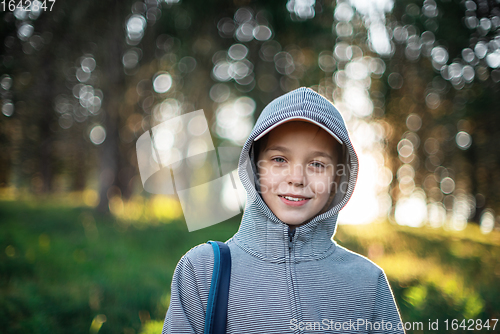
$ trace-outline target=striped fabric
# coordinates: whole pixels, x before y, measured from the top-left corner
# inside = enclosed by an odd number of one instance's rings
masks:
[[[345,205],[352,194],[357,178],[358,160],[341,115],[330,102],[311,89],[299,88],[272,101],[262,112],[254,128],[242,149],[238,170],[240,179],[247,192],[247,201],[241,224],[237,233],[226,242],[231,251],[232,267],[228,306],[228,320],[227,333],[233,334],[334,333],[404,333],[399,313],[386,277],[382,269],[368,259],[344,248],[331,239],[335,233],[338,213]],[[292,232],[287,225],[278,219],[264,202],[256,187],[256,168],[253,158],[253,140],[267,128],[279,121],[293,116],[303,116],[324,124],[343,141],[345,148],[345,161],[350,165],[340,182],[344,181],[349,185],[335,196],[328,210]],[[188,251],[180,260],[173,275],[170,305],[165,318],[162,334],[203,333],[205,315],[213,266],[213,252],[210,244],[201,244]]]

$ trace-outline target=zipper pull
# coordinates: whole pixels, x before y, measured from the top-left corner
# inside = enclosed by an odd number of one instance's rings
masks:
[[[293,237],[295,233],[295,229],[292,230],[289,226],[288,234],[289,238],[289,250],[290,252],[292,248],[293,238]]]

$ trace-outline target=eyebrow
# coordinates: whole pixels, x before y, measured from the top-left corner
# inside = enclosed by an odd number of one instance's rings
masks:
[[[290,153],[290,150],[287,148],[282,146],[274,145],[269,147],[264,150],[264,153],[271,150],[275,150],[280,151],[284,153]],[[316,156],[322,156],[328,158],[333,161],[334,159],[328,154],[322,151],[315,151],[311,152],[311,155]]]

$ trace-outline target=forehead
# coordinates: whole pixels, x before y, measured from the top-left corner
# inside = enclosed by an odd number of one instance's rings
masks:
[[[293,120],[282,124],[270,131],[268,141],[275,140],[273,141],[279,140],[284,137],[294,137],[299,136],[304,138],[308,138],[313,140],[317,140],[328,141],[335,139],[323,129],[316,125],[308,122],[302,121],[297,121]]]
[[[290,121],[280,125],[272,130],[265,136],[261,138],[263,146],[262,149],[270,148],[275,145],[286,146],[292,150],[307,149],[311,149],[320,150],[328,153],[333,154],[336,149],[338,142],[328,133],[317,125],[308,122],[300,121]]]

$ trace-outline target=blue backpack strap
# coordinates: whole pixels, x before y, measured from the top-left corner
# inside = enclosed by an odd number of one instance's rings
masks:
[[[226,334],[228,300],[231,268],[231,259],[229,247],[225,243],[217,241],[208,241],[212,246],[214,253],[214,264],[205,320],[204,334]]]

